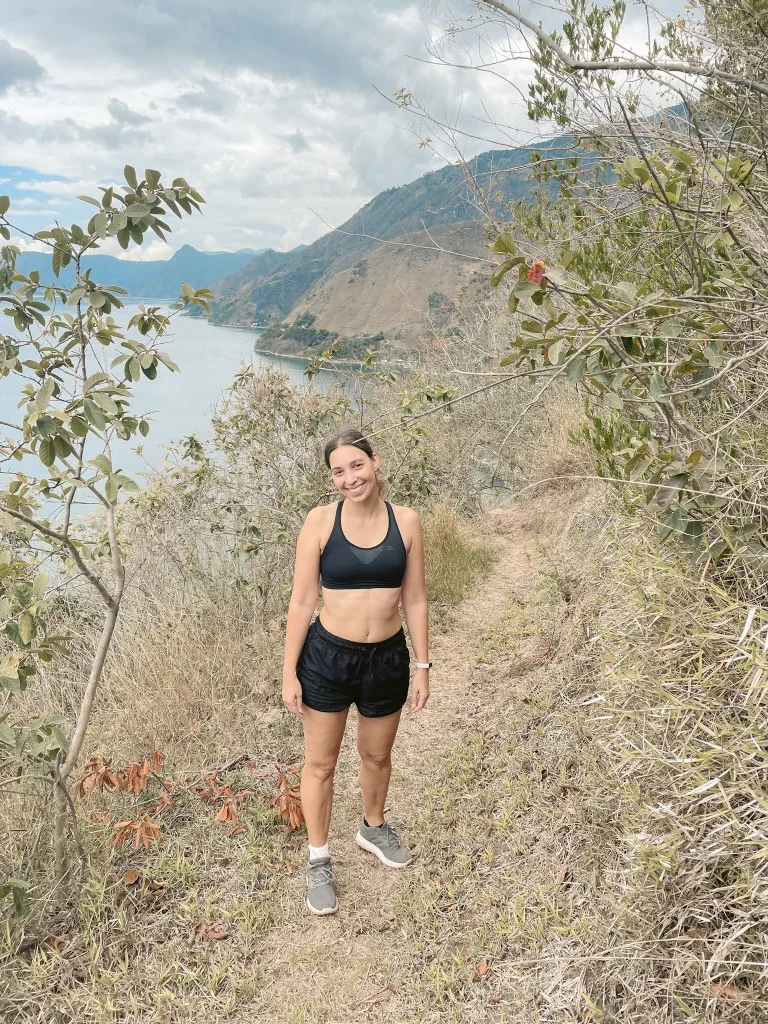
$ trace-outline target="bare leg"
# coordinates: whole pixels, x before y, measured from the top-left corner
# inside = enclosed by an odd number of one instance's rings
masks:
[[[333,796],[333,777],[349,710],[338,712],[319,712],[304,706],[304,736],[305,760],[301,783],[301,801],[310,845],[320,847],[327,843]]]
[[[384,810],[391,773],[391,753],[401,714],[400,710],[394,714],[378,718],[368,718],[358,715],[357,745],[361,760],[360,781],[362,790],[365,820],[372,826],[380,826],[384,821]]]

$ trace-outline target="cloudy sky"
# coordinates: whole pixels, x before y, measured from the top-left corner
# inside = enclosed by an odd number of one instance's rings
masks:
[[[0,192],[12,195],[14,220],[30,230],[82,218],[84,208],[70,197],[122,179],[123,164],[157,168],[169,178],[182,175],[208,199],[205,216],[182,221],[172,240],[173,249],[187,242],[203,249],[289,248],[320,236],[385,188],[404,183],[456,156],[441,140],[436,153],[420,146],[407,117],[386,99],[407,86],[440,118],[459,121],[473,133],[483,135],[484,110],[509,126],[508,141],[525,142],[531,130],[518,89],[525,90],[529,70],[523,63],[507,69],[511,85],[494,76],[460,71],[431,62],[429,47],[439,46],[464,60],[474,45],[472,32],[445,37],[445,26],[477,11],[470,0],[141,0],[40,0],[4,5],[0,44]],[[462,142],[465,157],[491,147],[481,138]],[[144,257],[166,257],[171,251],[157,239]]]
[[[394,0],[115,0],[42,0],[5,5],[0,35],[0,192],[12,194],[15,220],[32,230],[82,215],[70,197],[118,179],[125,163],[158,168],[170,177],[183,174],[209,200],[204,217],[183,222],[173,237],[173,248],[187,242],[206,249],[272,246],[283,250],[323,235],[328,224],[339,224],[382,189],[408,181],[442,164],[440,156],[419,147],[405,116],[384,98],[407,85],[441,115],[476,109],[493,98],[494,86],[475,77],[408,58],[429,58],[427,46],[442,35],[446,15],[472,12],[471,0],[449,3]],[[468,154],[490,148],[478,140],[465,145]],[[511,120],[524,124],[524,108],[520,103]],[[153,254],[165,255],[158,239]]]

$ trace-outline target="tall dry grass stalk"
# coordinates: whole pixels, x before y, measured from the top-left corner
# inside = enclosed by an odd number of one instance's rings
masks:
[[[645,522],[627,516],[616,500],[596,509],[592,524],[583,522],[559,571],[574,599],[567,635],[558,647],[561,662],[569,661],[572,679],[582,678],[579,707],[601,753],[601,768],[583,783],[595,787],[594,797],[613,812],[600,841],[614,851],[614,868],[603,878],[603,893],[612,903],[611,915],[587,926],[571,967],[563,963],[564,980],[579,973],[581,986],[605,1019],[630,1024],[670,1024],[685,1019],[756,1024],[765,1020],[768,962],[765,868],[768,804],[766,797],[768,618],[765,609],[708,579],[684,550],[660,546]]]

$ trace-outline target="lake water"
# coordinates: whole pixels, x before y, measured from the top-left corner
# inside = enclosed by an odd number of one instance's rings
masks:
[[[160,365],[154,382],[144,377],[133,385],[132,411],[139,414],[150,413],[152,418],[149,436],[113,443],[113,464],[138,480],[152,467],[159,466],[164,456],[164,445],[194,433],[203,438],[208,432],[211,412],[223,390],[230,385],[243,364],[250,365],[257,371],[272,367],[286,374],[295,385],[306,387],[304,360],[256,354],[254,348],[260,332],[212,325],[202,318],[176,316],[162,346],[178,366],[181,373],[173,373]],[[0,418],[15,423],[20,419],[17,407],[20,391],[20,377],[14,374],[0,380]],[[115,319],[123,326],[139,310],[137,302],[115,312]],[[37,473],[43,468],[37,459],[29,471]],[[320,387],[330,378],[328,374],[317,380]],[[135,450],[140,444],[143,449],[140,457]],[[119,351],[110,349],[110,359]],[[12,432],[0,427],[3,434]],[[91,450],[97,455],[95,444]],[[146,299],[148,304],[159,304]]]

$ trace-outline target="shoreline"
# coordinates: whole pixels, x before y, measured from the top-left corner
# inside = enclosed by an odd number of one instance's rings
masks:
[[[284,359],[306,363],[314,357],[296,354],[277,352],[263,349],[259,349],[254,346],[254,353],[258,355],[268,356],[274,359]],[[360,360],[342,359],[326,360],[328,366],[337,367],[355,367],[360,368]],[[384,359],[378,362],[385,363]]]

